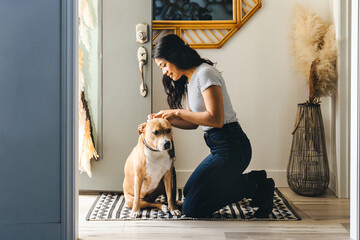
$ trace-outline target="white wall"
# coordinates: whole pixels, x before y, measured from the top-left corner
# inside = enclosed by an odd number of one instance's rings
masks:
[[[330,9],[330,0],[304,0],[300,1],[292,0],[267,0],[253,17],[220,49],[202,49],[198,51],[201,56],[217,63],[217,68],[221,71],[226,83],[233,106],[237,114],[241,125],[251,141],[253,149],[253,159],[247,170],[258,169],[266,169],[270,176],[274,178],[277,186],[287,186],[286,175],[286,170],[289,157],[292,139],[291,133],[294,127],[297,105],[305,101],[308,97],[308,87],[306,79],[301,75],[295,72],[292,67],[292,57],[289,52],[290,43],[289,36],[292,25],[293,6],[297,1],[308,5],[324,19],[330,21],[332,13]],[[194,131],[174,130],[177,160],[175,165],[178,173],[179,186],[183,185],[191,173],[209,152],[202,137],[202,129],[200,128]],[[161,80],[161,73],[154,63],[153,80],[154,91],[153,98],[153,112],[168,108]],[[324,98],[321,105],[327,142],[329,161],[334,161],[331,155],[330,132],[330,98]]]

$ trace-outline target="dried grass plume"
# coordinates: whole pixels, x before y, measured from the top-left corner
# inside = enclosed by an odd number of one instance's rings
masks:
[[[336,66],[337,56],[337,45],[334,25],[332,25],[322,19],[313,11],[307,5],[306,7],[300,4],[295,4],[294,9],[293,28],[290,37],[291,43],[291,47],[290,51],[294,58],[294,68],[305,76],[305,79],[309,79],[309,102],[313,103],[320,101],[320,97],[335,95],[337,91],[337,70]]]
[[[332,23],[329,27],[327,32],[324,37],[324,43],[323,48],[319,51],[318,58],[319,62],[316,67],[316,71],[318,82],[314,87],[315,87],[316,98],[319,98],[329,96],[335,96],[337,93],[337,78],[338,80],[337,63],[338,52],[335,29],[335,27]]]

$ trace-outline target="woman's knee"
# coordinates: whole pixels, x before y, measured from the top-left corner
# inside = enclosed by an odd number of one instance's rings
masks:
[[[209,212],[208,209],[201,205],[201,201],[190,201],[192,200],[188,198],[186,199],[185,197],[185,200],[182,206],[182,210],[183,214],[189,217],[199,218],[208,217],[210,216],[212,212]]]
[[[182,206],[182,210],[183,214],[189,217],[202,217],[199,215],[201,215],[198,209],[199,206],[193,205],[195,204],[190,204],[190,201],[187,201],[185,200]]]
[[[190,202],[185,199],[182,205],[182,211],[184,215],[189,216],[191,215],[189,215],[191,212],[189,207],[189,203],[187,202]]]

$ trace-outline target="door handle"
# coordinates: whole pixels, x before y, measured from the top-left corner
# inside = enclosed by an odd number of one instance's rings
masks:
[[[142,46],[138,48],[137,57],[138,57],[139,67],[141,78],[140,92],[141,96],[146,97],[147,93],[148,93],[148,89],[144,79],[144,73],[143,68],[144,66],[147,62],[147,52],[145,47]]]

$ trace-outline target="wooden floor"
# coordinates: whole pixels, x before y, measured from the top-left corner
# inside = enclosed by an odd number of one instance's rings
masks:
[[[274,239],[278,240],[289,239],[307,239],[328,240],[332,239],[345,240],[349,239],[350,211],[349,199],[337,199],[330,191],[320,197],[303,197],[294,193],[288,188],[278,188],[287,199],[302,219],[301,221],[287,222],[276,222],[258,221],[254,222],[238,221],[128,221],[85,221],[86,214],[96,198],[96,195],[79,195],[79,239],[83,240],[128,239],[190,239],[204,239],[208,240],[217,239],[256,239],[265,240]]]

